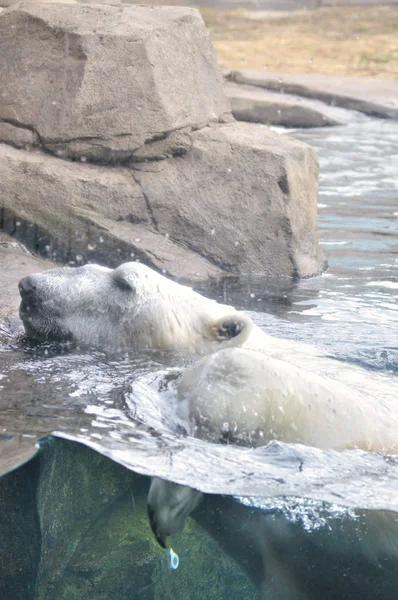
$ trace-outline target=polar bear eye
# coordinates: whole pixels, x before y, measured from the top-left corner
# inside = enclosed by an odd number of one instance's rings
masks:
[[[135,288],[126,276],[121,272],[118,273],[116,269],[113,275],[113,279],[118,288],[124,291],[129,292],[134,292]]]

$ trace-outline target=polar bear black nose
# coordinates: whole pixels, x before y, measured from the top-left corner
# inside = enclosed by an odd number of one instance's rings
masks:
[[[19,281],[19,286],[18,284],[20,294],[22,298],[28,297],[32,297],[35,294],[37,287],[34,276],[28,276]]]

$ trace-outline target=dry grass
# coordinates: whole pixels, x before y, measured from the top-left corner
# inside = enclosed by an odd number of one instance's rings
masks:
[[[200,9],[211,35],[221,67],[229,69],[267,69],[271,71],[294,72],[313,72],[333,75],[390,78],[398,78],[398,7],[387,6],[371,7],[352,7],[328,8],[290,13],[275,18],[242,10]]]

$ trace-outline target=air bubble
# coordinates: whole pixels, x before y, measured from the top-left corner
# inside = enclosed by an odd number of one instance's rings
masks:
[[[176,570],[178,568],[179,564],[179,558],[178,554],[175,553],[171,547],[169,551],[170,561],[170,567],[172,570]]]

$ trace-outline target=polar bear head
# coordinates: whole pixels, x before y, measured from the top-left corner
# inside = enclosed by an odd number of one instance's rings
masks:
[[[140,263],[132,262],[123,264],[114,270],[93,264],[75,268],[66,267],[28,276],[20,281],[19,288],[21,296],[20,315],[29,337],[40,340],[71,340],[77,343],[98,346],[105,348],[127,349],[131,348],[177,350],[198,353],[206,353],[231,345],[241,345],[249,336],[253,326],[250,318],[234,309],[203,297],[189,288],[172,281]]]
[[[199,504],[203,496],[203,494],[187,486],[181,485],[158,478],[152,478],[151,484],[148,496],[148,501],[147,508],[150,525],[157,541],[164,548],[166,548],[167,542],[167,537],[177,534],[183,530],[186,519],[195,509]]]

